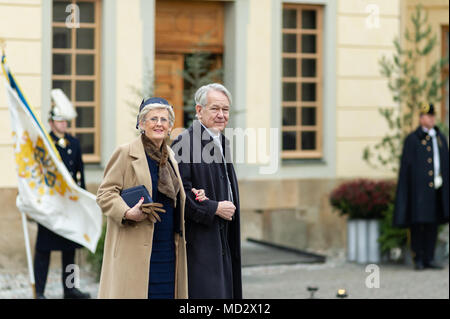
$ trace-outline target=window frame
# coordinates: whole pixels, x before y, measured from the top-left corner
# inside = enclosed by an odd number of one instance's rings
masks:
[[[281,116],[283,119],[283,109],[286,107],[293,107],[297,108],[296,125],[292,126],[288,126],[281,124],[282,132],[296,132],[296,150],[284,150],[281,144],[281,155],[282,159],[319,159],[323,158],[323,62],[323,47],[324,27],[323,23],[324,9],[324,5],[311,5],[287,3],[283,3],[282,10],[289,9],[295,9],[297,12],[297,29],[287,29],[283,28],[283,20],[281,26],[282,34],[297,34],[297,48],[295,53],[285,53],[281,47],[281,53],[282,65],[285,58],[295,58],[297,61],[297,76],[293,77],[286,77],[282,74],[281,81],[283,87],[283,83],[299,83],[296,87],[296,101],[292,101],[288,102],[283,100],[283,96],[281,96]],[[304,34],[312,34],[316,35],[316,53],[301,53],[301,42],[298,38]],[[301,102],[301,83],[316,83],[316,100],[313,102]],[[302,58],[312,58],[316,60],[316,72],[315,77],[302,77],[301,72],[301,64]],[[314,10],[316,13],[316,29],[302,29],[301,12],[304,10]],[[313,150],[301,150],[301,132],[316,132],[316,148]],[[316,121],[315,125],[307,126],[301,124],[301,115],[302,107],[315,107],[316,111]]]
[[[75,107],[93,107],[94,111],[94,122],[93,127],[83,128],[76,126],[76,120],[69,121],[67,132],[75,137],[77,133],[94,133],[94,153],[83,153],[83,163],[100,163],[101,159],[100,150],[100,144],[101,126],[100,122],[101,110],[101,67],[100,69],[101,58],[101,0],[70,0],[66,1],[56,1],[59,2],[67,2],[67,4],[75,4],[83,2],[94,3],[94,22],[79,22],[79,28],[70,28],[71,36],[71,48],[53,48],[53,28],[66,28],[66,22],[55,22],[51,17],[51,27],[52,33],[51,48],[52,60],[54,54],[67,54],[71,55],[71,70],[70,75],[55,75],[52,67],[51,77],[52,87],[53,89],[53,81],[70,81],[71,89],[71,93],[70,100]],[[76,75],[76,58],[77,54],[89,54],[94,56],[94,75]],[[94,49],[78,49],[76,46],[76,31],[83,28],[94,28]],[[94,81],[94,100],[76,102],[76,80],[81,81]],[[52,0],[52,8],[54,2]]]

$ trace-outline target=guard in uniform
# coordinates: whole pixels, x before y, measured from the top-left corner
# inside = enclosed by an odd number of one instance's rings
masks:
[[[39,299],[45,299],[44,292],[48,273],[51,251],[56,250],[62,251],[62,280],[64,295],[64,299],[85,299],[90,298],[90,294],[82,292],[76,288],[67,287],[66,282],[69,275],[73,274],[73,268],[67,268],[68,265],[75,264],[75,249],[83,247],[82,246],[55,233],[38,223],[38,232],[35,250],[34,265],[36,296]],[[50,135],[60,155],[63,162],[77,184],[85,190],[84,175],[80,144],[77,139],[66,133],[67,125],[67,121],[76,117],[76,113],[70,102],[60,89],[52,90],[52,95],[55,105],[50,112],[49,122],[51,129]],[[71,271],[66,271],[66,269],[71,269]],[[74,282],[69,280],[72,284]]]
[[[449,222],[449,151],[446,138],[435,125],[435,110],[433,104],[424,104],[420,111],[420,125],[415,131],[408,135],[405,140],[402,155],[397,189],[394,216],[394,227],[410,228],[411,240],[411,246],[416,270],[421,270],[426,268],[439,269],[443,268],[434,262],[434,254],[439,225]]]

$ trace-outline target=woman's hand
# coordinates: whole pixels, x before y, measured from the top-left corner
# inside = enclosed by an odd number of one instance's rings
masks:
[[[206,197],[205,192],[203,189],[198,190],[194,188],[193,187],[191,191],[196,195],[196,200],[200,202],[205,201],[203,200],[207,200],[210,198]]]
[[[144,197],[141,197],[141,198],[137,204],[128,210],[126,211],[125,216],[124,214],[125,219],[134,221],[139,222],[144,220],[147,219],[147,214],[143,213],[143,212],[141,207],[144,200]]]

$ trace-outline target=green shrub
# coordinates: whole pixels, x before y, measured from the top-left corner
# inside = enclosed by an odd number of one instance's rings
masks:
[[[383,213],[383,218],[380,225],[380,235],[378,241],[380,244],[381,253],[384,254],[389,253],[392,248],[401,248],[407,245],[407,229],[393,227],[394,206],[394,202],[391,202],[388,207]]]
[[[104,247],[106,232],[106,222],[103,222],[102,232],[97,245],[95,253],[88,252],[87,261],[91,264],[92,270],[96,275],[98,281],[100,278],[100,276],[102,264],[103,259]]]

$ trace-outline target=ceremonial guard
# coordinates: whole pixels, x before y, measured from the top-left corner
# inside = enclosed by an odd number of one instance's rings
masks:
[[[64,295],[64,299],[83,299],[90,298],[89,293],[84,293],[76,288],[72,287],[73,283],[72,280],[67,281],[69,275],[73,274],[73,268],[67,266],[75,264],[75,249],[83,247],[82,246],[57,234],[38,223],[38,231],[35,251],[34,264],[34,268],[36,287],[36,297],[39,299],[45,299],[44,292],[48,273],[51,251],[57,250],[62,251],[62,280]],[[77,139],[66,132],[68,121],[76,117],[77,115],[71,103],[60,89],[55,89],[50,92],[55,105],[50,112],[49,123],[51,130],[50,135],[60,155],[63,162],[77,184],[85,190],[85,185],[82,156],[80,144]]]
[[[394,226],[410,229],[411,239],[411,246],[416,270],[421,270],[426,268],[439,269],[443,268],[434,262],[434,254],[438,231],[438,225],[449,222],[449,152],[446,139],[435,124],[435,110],[433,104],[424,104],[420,111],[420,126],[405,139],[402,155],[396,197],[394,217]]]

